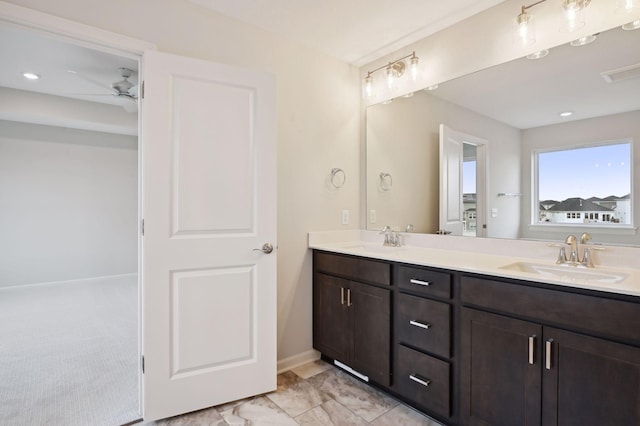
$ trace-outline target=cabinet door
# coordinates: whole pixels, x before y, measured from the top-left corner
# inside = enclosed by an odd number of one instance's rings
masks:
[[[545,361],[543,371],[543,425],[565,425],[572,424],[584,426],[593,425],[640,425],[640,348],[633,347],[556,329],[544,327]]]
[[[349,284],[347,280],[325,275],[317,272],[314,276],[313,289],[313,331],[314,348],[331,358],[338,360],[344,363],[349,363],[350,334],[349,329],[349,313],[346,301]]]
[[[366,375],[372,380],[383,385],[390,385],[390,346],[391,342],[390,329],[390,291],[369,285],[350,281],[351,294],[349,299],[353,338],[353,348],[351,366],[358,371]]]
[[[541,404],[541,350],[540,339],[542,335],[541,325],[465,308],[462,311],[461,373],[461,424],[472,425],[510,426],[515,425],[540,425]],[[533,352],[529,353],[531,341]]]

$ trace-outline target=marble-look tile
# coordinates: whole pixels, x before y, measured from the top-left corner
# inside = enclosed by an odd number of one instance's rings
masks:
[[[390,410],[399,404],[397,401],[387,396],[366,384],[362,383],[348,374],[336,369],[333,369],[317,375],[306,380],[312,385],[353,412],[367,421],[371,421]]]
[[[404,405],[401,404],[376,419],[370,423],[376,426],[442,426],[441,424],[430,418]]]
[[[299,425],[326,426],[331,426],[335,425],[346,426],[365,426],[368,424],[365,420],[358,416],[342,405],[334,400],[330,400],[321,405],[295,418]]]
[[[220,413],[228,425],[234,426],[239,425],[250,425],[255,426],[272,425],[283,426],[290,425],[295,426],[297,423],[268,398],[263,396],[255,398],[243,404],[239,405],[232,409]]]
[[[282,373],[277,376],[277,387],[276,392],[281,392],[302,381],[303,379],[298,376],[298,375],[291,371],[286,372]]]
[[[317,406],[330,399],[329,397],[307,380],[300,379],[293,381],[286,377],[282,378],[282,386],[280,386],[280,376],[278,391],[265,395],[272,401],[285,411],[290,416],[295,417]],[[295,374],[291,373],[292,375],[297,377]]]
[[[311,377],[333,368],[331,364],[321,360],[316,360],[290,370],[303,379],[307,379]]]
[[[215,408],[209,408],[201,410],[177,416],[161,420],[155,422],[143,423],[145,425],[170,426],[222,426],[226,424],[223,418]]]

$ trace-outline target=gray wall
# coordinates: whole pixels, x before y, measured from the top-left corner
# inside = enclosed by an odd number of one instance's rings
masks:
[[[10,122],[0,120],[0,241],[0,287],[132,273],[137,271],[137,137]]]

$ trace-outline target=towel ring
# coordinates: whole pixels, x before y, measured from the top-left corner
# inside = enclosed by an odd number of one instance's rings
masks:
[[[386,192],[390,190],[393,184],[392,180],[392,176],[389,173],[381,172],[379,176],[380,177],[379,186],[381,190]]]
[[[340,168],[333,168],[331,171],[331,175],[330,179],[331,183],[334,188],[339,188],[343,187],[346,181],[346,175],[344,171]]]

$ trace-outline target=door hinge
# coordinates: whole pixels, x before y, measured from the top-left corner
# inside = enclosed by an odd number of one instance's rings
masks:
[[[144,219],[141,219],[141,235],[144,236]]]
[[[142,372],[144,375],[145,371],[145,359],[143,354],[141,357],[141,366]]]

